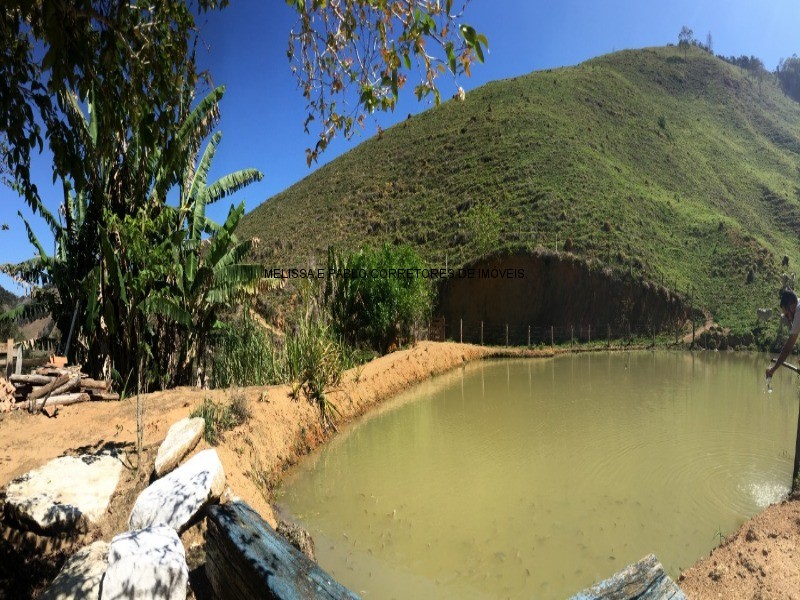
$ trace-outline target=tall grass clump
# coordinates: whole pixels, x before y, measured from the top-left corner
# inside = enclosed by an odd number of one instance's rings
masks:
[[[335,335],[327,319],[326,313],[320,309],[320,302],[314,297],[312,288],[308,286],[300,292],[303,297],[305,310],[297,317],[291,328],[291,332],[286,337],[283,353],[283,380],[293,386],[293,394],[296,398],[302,392],[308,399],[319,407],[322,421],[326,427],[335,427],[335,418],[339,410],[327,399],[327,393],[340,384],[343,372],[347,366],[348,351]]]
[[[217,388],[257,385],[271,385],[280,381],[282,369],[280,351],[273,342],[267,331],[251,316],[249,310],[245,309],[240,317],[230,325],[226,324],[215,340],[212,355],[212,385]]]
[[[204,438],[210,445],[217,445],[223,433],[245,422],[251,415],[249,404],[243,392],[236,392],[226,401],[217,402],[207,396],[198,408],[192,412],[190,416],[203,418],[205,422]]]

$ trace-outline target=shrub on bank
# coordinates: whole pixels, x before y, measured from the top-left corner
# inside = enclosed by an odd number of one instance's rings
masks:
[[[210,445],[216,445],[224,432],[245,422],[251,415],[248,402],[243,392],[233,393],[227,401],[217,402],[207,396],[198,408],[191,413],[191,417],[201,417],[205,420],[204,438]]]
[[[365,346],[383,352],[410,339],[414,323],[424,318],[430,313],[432,300],[432,288],[430,278],[419,275],[426,269],[426,265],[414,249],[407,245],[395,246],[385,244],[377,250],[366,246],[346,257],[329,250],[328,269],[329,276],[326,287],[325,299],[335,333],[353,347]]]

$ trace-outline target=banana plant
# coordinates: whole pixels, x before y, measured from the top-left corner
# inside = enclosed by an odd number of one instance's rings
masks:
[[[239,241],[234,233],[244,212],[244,202],[231,208],[224,223],[218,224],[207,216],[206,207],[263,178],[262,173],[255,169],[244,169],[224,176],[208,185],[208,175],[222,134],[215,132],[198,160],[200,145],[196,140],[209,132],[209,125],[214,123],[224,88],[219,87],[206,96],[188,116],[177,137],[184,142],[185,162],[178,206],[178,230],[183,235],[176,249],[175,274],[170,288],[148,298],[146,305],[148,312],[166,317],[185,330],[179,367],[180,379],[188,379],[193,364],[199,371],[209,337],[220,325],[220,312],[248,294],[256,293],[263,281],[261,266],[245,261],[252,248],[252,240]]]
[[[206,215],[206,208],[264,177],[255,169],[240,170],[208,184],[208,173],[222,134],[212,132],[219,119],[219,104],[225,89],[219,86],[191,109],[191,94],[187,92],[182,105],[174,110],[175,132],[162,147],[150,143],[146,121],[110,143],[103,129],[103,102],[91,89],[83,107],[74,95],[60,98],[67,126],[51,142],[70,149],[61,153],[65,195],[58,220],[40,203],[36,208],[49,226],[56,241],[54,253],[50,256],[25,222],[36,257],[17,266],[4,265],[3,270],[51,291],[50,308],[62,326],[78,303],[82,310],[75,356],[95,375],[110,360],[121,381],[141,381],[141,365],[147,363],[147,378],[157,386],[191,383],[222,311],[243,296],[259,289],[262,269],[245,261],[253,242],[240,242],[234,232],[244,212],[244,203],[231,208],[224,223],[218,225]],[[170,206],[166,195],[176,187],[179,192],[178,207]],[[212,135],[201,156],[203,141]]]
[[[0,322],[39,318],[49,314],[53,316],[61,331],[65,332],[69,326],[73,308],[80,301],[79,290],[74,286],[64,286],[59,284],[66,278],[76,281],[72,277],[80,261],[81,238],[85,222],[87,204],[85,196],[73,194],[70,185],[64,182],[64,198],[57,218],[50,212],[42,201],[37,198],[34,203],[36,210],[48,226],[54,241],[54,253],[49,255],[22,213],[17,212],[26,230],[28,239],[35,250],[35,257],[16,264],[0,264],[0,271],[9,276],[16,282],[27,288],[31,299],[0,315]],[[61,215],[66,220],[62,224]]]

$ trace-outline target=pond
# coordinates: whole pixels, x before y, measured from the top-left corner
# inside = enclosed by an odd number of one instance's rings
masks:
[[[367,598],[565,598],[653,551],[673,577],[709,551],[746,520],[787,493],[791,478],[798,395],[796,376],[786,370],[775,375],[772,393],[766,391],[764,373],[769,356],[732,353],[663,352],[564,355],[551,359],[479,361],[414,387],[342,432],[332,442],[297,467],[285,480],[276,500],[280,509],[309,529],[315,540],[319,564],[345,585]]]

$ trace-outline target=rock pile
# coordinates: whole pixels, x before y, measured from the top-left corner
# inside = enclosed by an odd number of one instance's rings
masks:
[[[225,487],[225,473],[215,449],[208,449],[199,452],[179,466],[180,461],[196,447],[202,435],[204,424],[203,419],[185,419],[172,426],[158,452],[156,480],[139,494],[128,520],[129,530],[114,537],[110,544],[87,547],[77,553],[66,565],[44,597],[51,599],[66,600],[74,598],[99,599],[131,599],[136,598],[180,600],[186,598],[188,577],[185,553],[179,534],[198,518],[205,506],[218,501]]]

